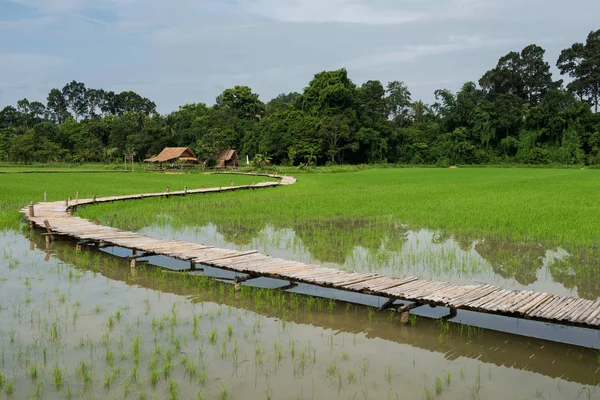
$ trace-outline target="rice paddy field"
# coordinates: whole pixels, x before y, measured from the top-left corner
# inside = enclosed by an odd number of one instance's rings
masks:
[[[47,246],[43,236],[27,227],[16,211],[31,201],[57,200],[73,196],[85,197],[176,190],[250,183],[258,178],[234,175],[77,173],[0,174],[0,244],[0,398],[257,399],[600,399],[600,336],[598,332],[508,319],[460,315],[453,323],[434,318],[441,310],[415,311],[405,326],[394,312],[376,310],[382,300],[301,286],[281,291],[277,283],[263,278],[244,283],[241,292],[234,292],[229,273],[208,268],[196,274],[179,274],[185,263],[156,256],[132,271],[125,249],[87,247],[78,252],[73,241],[61,238]],[[299,179],[296,185],[258,190],[153,199],[82,207],[77,214],[109,225],[163,238],[175,238],[233,249],[255,249],[268,254],[350,270],[375,272],[398,276],[410,275],[455,282],[485,282],[592,299],[600,297],[598,195],[600,187],[600,170],[494,169],[377,169],[339,173],[290,173]]]

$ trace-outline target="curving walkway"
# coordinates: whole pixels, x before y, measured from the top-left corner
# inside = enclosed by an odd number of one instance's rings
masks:
[[[278,182],[264,182],[252,185],[237,186],[85,199],[80,199],[76,202],[65,201],[37,203],[21,210],[33,226],[46,228],[48,237],[54,234],[72,237],[84,242],[128,248],[140,252],[132,257],[132,266],[136,258],[157,255],[163,255],[190,262],[194,270],[197,263],[248,275],[239,281],[262,277],[286,280],[292,283],[304,283],[342,290],[385,297],[390,300],[383,307],[392,306],[394,301],[403,300],[415,303],[398,309],[404,312],[416,307],[425,305],[449,307],[451,316],[456,315],[457,310],[466,310],[596,329],[600,328],[600,298],[596,301],[529,291],[506,290],[494,285],[460,285],[408,277],[399,278],[376,274],[349,272],[272,257],[253,251],[234,251],[193,243],[155,238],[96,224],[88,220],[72,215],[74,207],[99,203],[168,196],[180,196],[238,190],[274,187],[297,183],[294,177],[266,174],[255,174],[278,179]]]

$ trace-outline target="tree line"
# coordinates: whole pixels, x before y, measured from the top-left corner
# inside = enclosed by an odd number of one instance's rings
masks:
[[[310,165],[333,163],[391,163],[448,165],[459,164],[521,163],[600,164],[600,30],[590,33],[584,43],[576,43],[562,51],[556,63],[561,75],[568,76],[568,83],[553,80],[543,47],[533,44],[505,55],[476,82],[466,82],[457,93],[443,89],[436,91],[433,105],[413,100],[408,87],[401,80],[384,84],[377,80],[370,80],[359,86],[352,82],[345,69],[317,73],[302,93],[282,94],[264,104],[248,86],[236,86],[221,93],[212,107],[202,103],[184,105],[168,115],[157,114],[155,103],[131,91],[116,93],[86,87],[83,83],[72,81],[62,88],[50,90],[45,104],[24,99],[0,111],[0,159],[18,162],[111,162],[122,159],[123,154],[135,153],[138,160],[157,154],[166,146],[191,147],[201,159],[210,159],[222,148],[236,148],[242,156],[262,155],[277,164]]]

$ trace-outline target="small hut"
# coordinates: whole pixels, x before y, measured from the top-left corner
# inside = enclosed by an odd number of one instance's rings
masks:
[[[154,163],[160,163],[162,167],[162,163],[171,163],[172,166],[176,167],[181,164],[191,163],[195,164],[199,162],[197,158],[194,154],[190,148],[184,147],[166,147],[156,156],[144,160],[145,162]]]
[[[239,167],[239,157],[237,151],[232,149],[226,149],[221,151],[217,160],[216,168],[230,168],[234,169]]]

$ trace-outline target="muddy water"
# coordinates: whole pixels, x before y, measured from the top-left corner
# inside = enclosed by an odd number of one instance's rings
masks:
[[[445,398],[517,399],[532,398],[558,399],[599,398],[600,361],[595,350],[492,331],[443,324],[429,319],[416,319],[404,327],[392,312],[379,312],[364,306],[245,286],[241,293],[233,293],[232,285],[196,276],[180,276],[149,265],[131,272],[125,260],[105,252],[120,253],[119,249],[75,251],[74,242],[56,241],[47,251],[42,237],[25,232],[0,235],[3,252],[0,262],[0,322],[2,397],[23,398],[89,398],[326,399]]]

